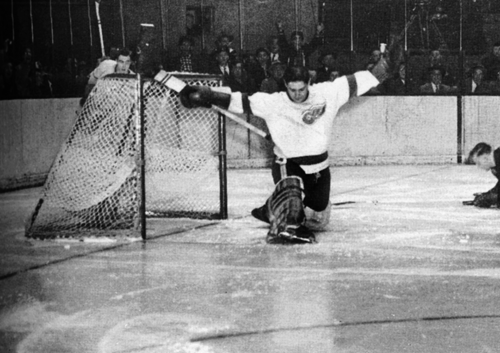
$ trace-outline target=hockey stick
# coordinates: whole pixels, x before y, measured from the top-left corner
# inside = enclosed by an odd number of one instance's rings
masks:
[[[217,111],[236,122],[243,126],[249,130],[259,135],[265,139],[269,141],[271,141],[271,136],[264,131],[247,122],[233,113],[214,105],[212,105],[212,109],[216,110]]]
[[[212,109],[217,111],[253,132],[259,135],[265,139],[271,141],[271,136],[264,131],[258,128],[239,117],[237,115],[217,106],[212,105]],[[164,85],[170,89],[178,93],[187,85],[183,81],[169,74],[163,70],[159,70],[161,71],[153,78],[158,82]]]
[[[95,0],[96,14],[99,32],[101,48],[102,57],[105,57],[105,53],[103,37],[101,20],[99,11],[100,1],[102,0]]]
[[[399,201],[395,200],[391,201],[377,200],[369,200],[365,201],[346,201],[331,203],[332,206],[338,206],[350,204],[361,204],[384,205],[408,204],[415,204],[424,203],[428,204],[445,203],[456,202],[456,200],[403,200]],[[462,201],[462,205],[473,205],[473,201]]]

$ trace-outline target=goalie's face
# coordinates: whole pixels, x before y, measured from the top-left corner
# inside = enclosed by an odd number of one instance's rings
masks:
[[[307,99],[309,91],[308,92],[309,85],[308,83],[301,81],[295,81],[287,83],[286,84],[287,92],[289,97],[293,102],[297,103],[301,103],[305,101]]]
[[[130,56],[126,56],[120,55],[118,57],[116,66],[115,71],[117,73],[127,74],[129,71],[130,66],[131,64],[131,60]]]

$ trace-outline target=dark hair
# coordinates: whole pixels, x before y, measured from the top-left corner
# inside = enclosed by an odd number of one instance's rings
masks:
[[[428,74],[430,75],[432,72],[437,70],[440,71],[441,75],[444,77],[446,73],[446,71],[444,67],[440,66],[432,66],[428,68]]]
[[[291,38],[294,38],[295,36],[299,36],[303,41],[304,37],[304,33],[301,31],[293,31],[291,34]]]
[[[472,75],[476,69],[477,71],[478,69],[482,71],[484,75],[487,71],[486,68],[482,65],[475,65],[471,67],[470,72]]]
[[[265,48],[263,47],[259,47],[255,52],[255,56],[257,56],[260,54],[258,53],[264,52],[269,55],[269,51]]]
[[[268,73],[270,73],[275,70],[274,69],[278,67],[278,66],[283,68],[284,70],[286,67],[287,66],[283,63],[279,61],[276,61],[272,63],[271,64],[267,70]]]
[[[196,45],[195,44],[195,42],[193,38],[189,36],[181,36],[178,42],[178,46],[180,46],[185,42],[187,42],[192,46]]]
[[[318,60],[321,64],[321,62],[326,56],[331,55],[335,61],[336,59],[337,61],[338,56],[336,52],[332,50],[324,50],[326,51],[322,51],[319,56]]]
[[[121,48],[118,54],[118,56],[127,56],[131,57],[132,55],[132,54],[131,50],[125,47],[123,48]]]
[[[474,157],[478,157],[485,154],[489,154],[492,152],[492,148],[489,144],[482,142],[480,142],[471,150],[467,159],[467,162],[473,164],[473,159]]]
[[[283,78],[285,82],[287,84],[291,82],[301,81],[307,84],[309,83],[310,77],[309,71],[306,67],[302,66],[290,66],[286,68]]]
[[[233,67],[237,65],[237,64],[241,64],[244,65],[244,62],[242,58],[238,56],[237,56],[231,60],[231,64],[230,62],[231,67]]]
[[[273,35],[269,37],[266,44],[268,45],[266,46],[270,46],[273,42],[273,41],[277,40],[279,45],[279,37],[277,35]]]
[[[225,52],[229,55],[230,53],[229,48],[226,46],[220,46],[222,47],[217,47],[214,52],[215,57],[216,56],[220,54],[221,52]]]
[[[217,38],[217,42],[219,42],[224,38],[226,38],[230,41],[228,42],[232,42],[234,40],[234,36],[231,35],[227,33],[223,32],[222,33],[221,32]]]

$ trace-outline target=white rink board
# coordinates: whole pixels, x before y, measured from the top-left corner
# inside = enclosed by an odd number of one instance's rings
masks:
[[[439,163],[454,163],[457,159],[457,97],[412,96],[408,97],[376,96],[354,98],[340,110],[334,125],[334,133],[329,150],[330,158],[333,164],[361,165],[366,164],[382,164]]]
[[[455,163],[458,151],[457,110],[457,96],[413,96],[407,97],[367,96],[354,99],[340,110],[334,125],[334,132],[329,150],[332,164],[339,165],[434,163]],[[78,98],[46,100],[16,100],[0,102],[1,112],[1,135],[3,143],[0,147],[0,185],[5,188],[28,183],[32,179],[43,180],[75,120],[75,109],[78,105]],[[496,146],[500,145],[500,96],[467,96],[463,98],[462,147],[462,157],[466,157],[471,148],[478,142],[487,142]],[[227,119],[227,134],[228,166],[239,168],[262,166],[267,165],[272,158],[272,145],[253,134],[249,134],[246,129]],[[251,122],[265,128],[261,120],[254,117]]]
[[[469,96],[463,98],[463,112],[464,116],[463,133],[463,153],[466,158],[470,150],[479,142],[485,142],[496,146],[500,145],[500,96]]]

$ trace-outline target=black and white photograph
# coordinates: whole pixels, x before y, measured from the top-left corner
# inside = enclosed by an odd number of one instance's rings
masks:
[[[0,2],[0,336],[0,353],[282,353],[480,353],[500,352],[500,0],[6,0]]]

